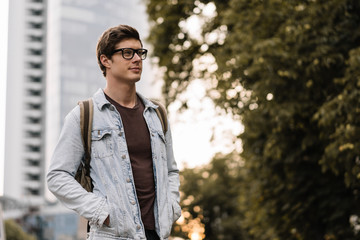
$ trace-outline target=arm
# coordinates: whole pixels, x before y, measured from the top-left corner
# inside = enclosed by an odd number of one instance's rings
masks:
[[[89,220],[91,224],[95,224],[101,226],[108,215],[108,208],[105,197],[97,195],[91,192],[87,192],[74,178],[79,165],[84,154],[83,144],[81,139],[80,124],[80,113],[78,105],[74,110],[67,115],[58,143],[55,149],[47,176],[48,189],[67,207],[74,210],[82,216]]]
[[[165,136],[166,138],[166,145],[167,163],[168,169],[169,189],[173,208],[174,212],[174,216],[173,217],[175,222],[181,215],[180,200],[179,185],[180,187],[179,174],[179,170],[176,163],[174,156],[172,143],[172,139],[170,127],[168,125],[168,129]]]

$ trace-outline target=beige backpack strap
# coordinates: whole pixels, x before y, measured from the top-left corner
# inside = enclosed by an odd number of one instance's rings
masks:
[[[80,109],[80,123],[82,139],[83,141],[85,154],[89,156],[89,160],[90,162],[91,148],[91,134],[92,130],[93,112],[93,102],[91,98],[89,99],[84,101],[80,101],[79,103]]]
[[[84,149],[85,154],[84,155],[84,165],[82,170],[81,167],[78,171],[82,171],[81,175],[84,177],[80,177],[76,180],[88,191],[92,191],[93,186],[92,185],[92,181],[90,175],[91,148],[91,137],[93,117],[93,102],[91,98],[90,99],[83,101],[81,101],[78,103],[80,107],[80,127],[81,133]]]
[[[85,154],[86,154],[90,155],[91,151],[91,138],[92,124],[94,112],[93,102],[91,98],[89,99],[84,101],[80,101],[79,103],[80,107],[80,124],[81,134],[84,145]]]
[[[165,135],[168,129],[168,124],[167,113],[165,108],[162,104],[155,100],[151,100],[154,104],[158,106],[155,110],[161,122],[162,127],[164,135]]]

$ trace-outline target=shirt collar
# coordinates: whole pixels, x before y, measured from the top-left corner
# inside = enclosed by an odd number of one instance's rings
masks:
[[[93,98],[95,103],[100,111],[106,106],[110,106],[111,104],[106,98],[103,89],[99,88],[101,89],[96,90],[98,91],[94,94]],[[151,101],[139,93],[137,93],[137,94],[143,102],[145,106],[145,109],[149,107],[155,109],[159,107],[156,105]]]

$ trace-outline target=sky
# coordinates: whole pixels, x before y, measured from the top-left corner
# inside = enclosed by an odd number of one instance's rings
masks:
[[[2,0],[0,3],[0,33],[1,31],[0,38],[0,196],[3,195],[3,186],[4,178],[3,180],[4,162],[4,157],[5,125],[5,113],[6,91],[6,73],[7,67],[6,63],[7,53],[7,43],[8,21],[8,0]]]
[[[220,116],[216,111],[213,101],[206,94],[206,89],[202,80],[197,79],[190,84],[187,89],[179,98],[188,99],[187,103],[188,109],[184,111],[180,111],[181,103],[177,100],[169,105],[168,109],[170,118],[169,119],[171,126],[173,141],[174,155],[180,169],[187,167],[197,167],[208,163],[216,153],[229,153],[234,150],[241,151],[241,143],[235,137],[243,131],[243,127],[239,122],[234,120],[230,114]]]

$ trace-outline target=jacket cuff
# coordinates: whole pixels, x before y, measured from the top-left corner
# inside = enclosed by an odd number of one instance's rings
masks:
[[[90,224],[93,225],[97,226],[98,228],[101,227],[109,214],[109,208],[107,204],[106,198],[103,198],[100,203],[98,208],[97,209],[93,218],[91,219]]]

